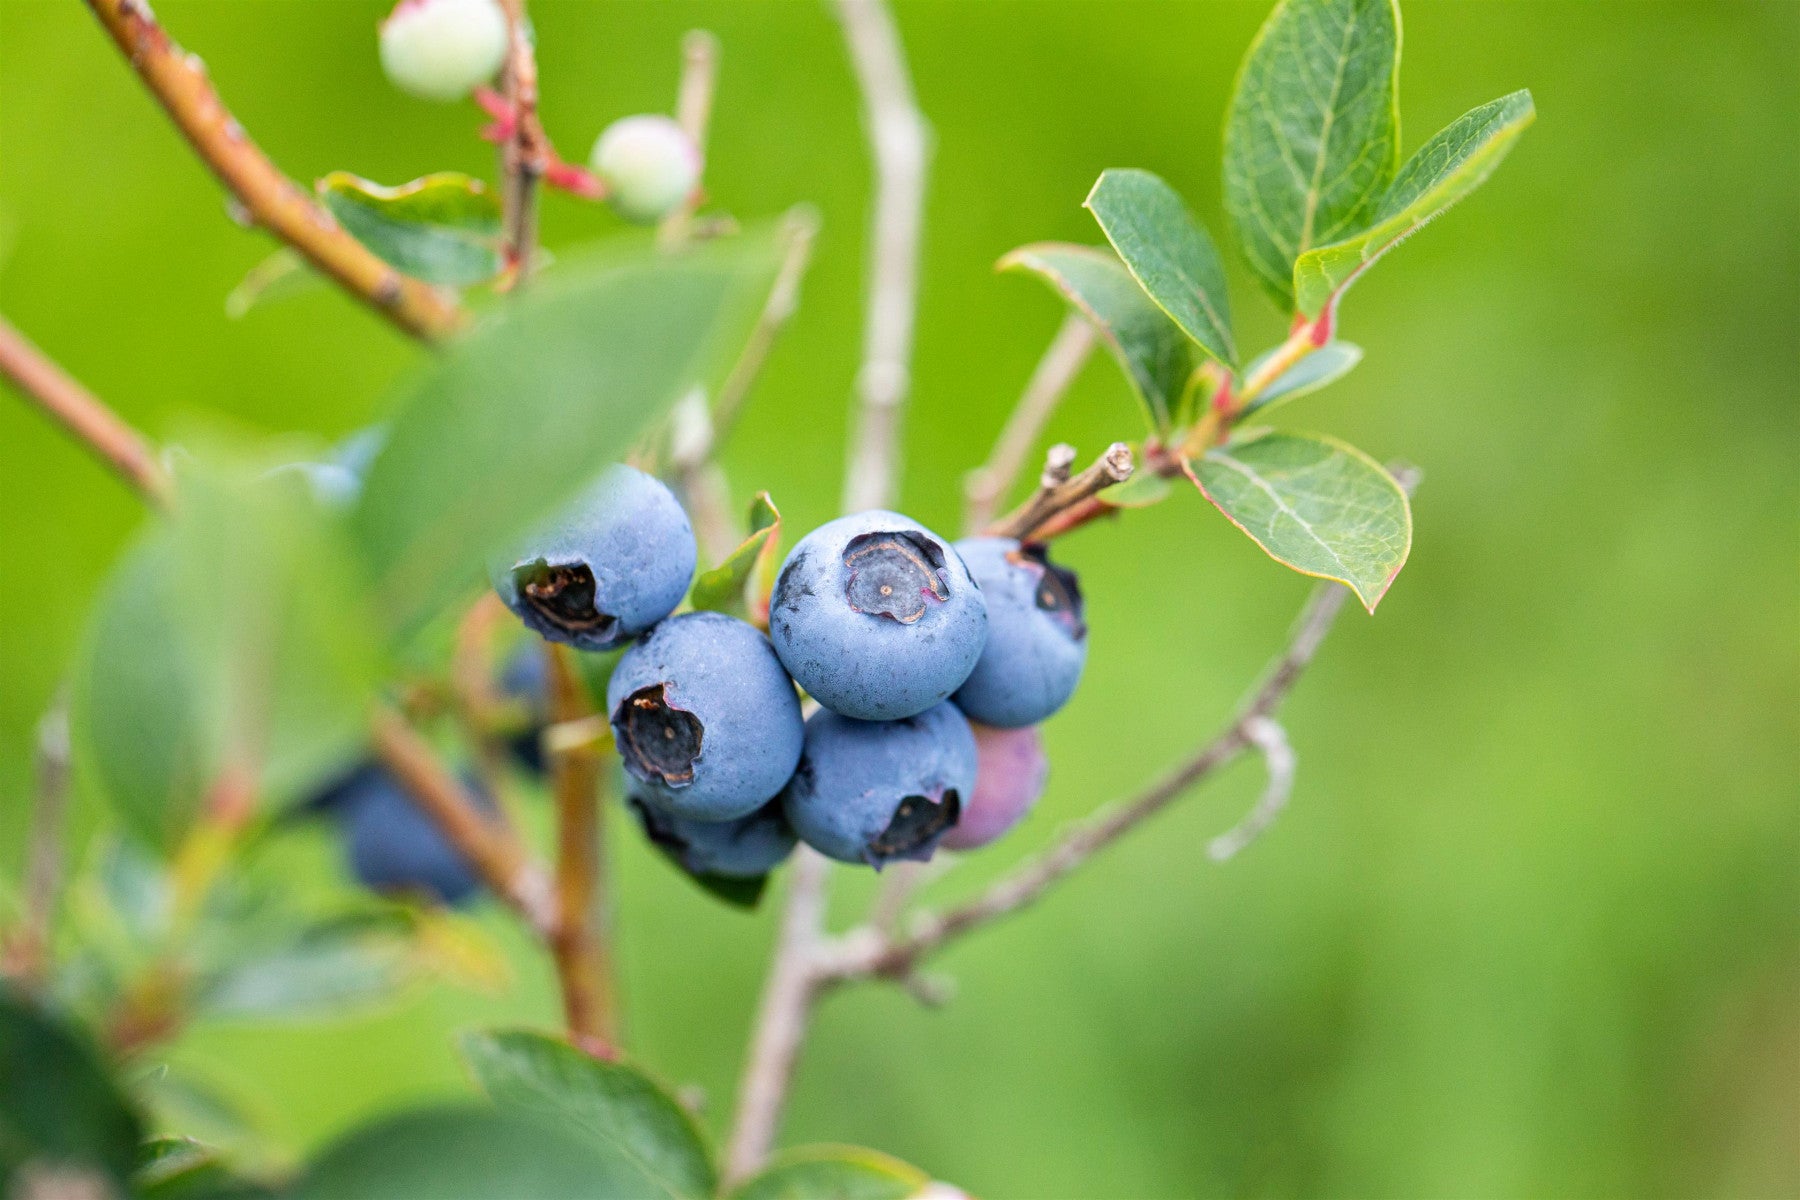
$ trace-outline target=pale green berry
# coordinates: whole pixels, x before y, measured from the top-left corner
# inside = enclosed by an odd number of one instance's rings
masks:
[[[599,136],[589,160],[595,175],[606,185],[608,202],[621,217],[634,222],[647,223],[658,221],[676,209],[698,186],[701,169],[700,153],[689,135],[670,117],[654,114],[641,114],[618,119]]]
[[[496,0],[402,0],[379,28],[380,60],[389,79],[402,90],[425,99],[447,102],[459,100],[495,75],[504,61],[509,41],[506,17]]]

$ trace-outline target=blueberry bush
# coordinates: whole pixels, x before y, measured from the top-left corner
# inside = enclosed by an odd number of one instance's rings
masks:
[[[1238,346],[1219,248],[1174,189],[1142,169],[1106,170],[1086,196],[1097,244],[1027,244],[999,264],[1045,282],[1069,314],[991,455],[970,478],[967,530],[954,541],[892,510],[927,145],[894,26],[880,0],[836,0],[878,167],[864,357],[843,517],[792,538],[768,492],[738,501],[716,458],[798,296],[817,219],[803,204],[773,219],[730,213],[705,184],[705,136],[719,46],[690,34],[677,113],[627,115],[608,126],[584,164],[560,157],[537,114],[539,82],[525,0],[403,0],[379,29],[378,56],[393,85],[423,99],[479,105],[498,156],[496,183],[446,172],[391,186],[333,172],[307,193],[282,176],[142,0],[88,0],[105,30],[251,223],[282,243],[228,301],[239,314],[309,280],[328,280],[428,346],[376,425],[337,447],[205,433],[157,452],[6,326],[0,363],[21,392],[114,464],[154,510],[96,602],[62,702],[46,717],[29,865],[9,894],[0,1013],[0,1164],[8,1197],[950,1197],[958,1191],[872,1149],[771,1147],[812,1006],[830,988],[880,978],[943,999],[919,965],[945,943],[1011,913],[1237,756],[1261,754],[1270,780],[1260,805],[1209,849],[1227,858],[1276,816],[1294,764],[1275,714],[1350,594],[1373,613],[1410,552],[1412,468],[1389,468],[1334,437],[1268,424],[1277,409],[1353,371],[1363,352],[1339,336],[1344,295],[1367,269],[1487,178],[1534,115],[1525,91],[1476,107],[1402,159],[1397,106],[1400,17],[1395,0],[1281,0],[1246,54],[1224,125],[1224,203],[1233,242],[1291,333],[1258,353]],[[961,907],[933,913],[909,905],[920,862],[997,846],[1038,800],[1054,753],[1037,728],[1076,691],[1089,657],[1080,579],[1051,545],[1070,531],[1159,502],[1190,485],[1277,562],[1323,581],[1273,668],[1231,723],[1147,789],[1107,809]],[[565,1004],[559,1028],[479,1030],[456,1047],[486,1102],[409,1111],[354,1130],[287,1175],[269,1176],[167,1125],[157,1051],[186,1026],[235,1013],[325,1014],[454,964],[455,912],[478,903],[508,906],[554,964]],[[619,1041],[600,830],[606,806],[620,805],[675,868],[727,904],[756,907],[783,872],[781,927],[728,1144],[717,1158],[684,1103]],[[1117,359],[1143,421],[1086,466],[1062,444],[1018,487],[1027,456],[1072,374],[1096,346]],[[886,872],[877,911],[855,929],[826,932],[822,896],[831,862]],[[343,846],[342,882],[302,887],[281,873],[282,840],[302,825],[326,826]],[[70,780],[107,812],[100,852],[68,865],[59,834]],[[596,209],[592,246],[543,253],[535,216],[545,198]]]

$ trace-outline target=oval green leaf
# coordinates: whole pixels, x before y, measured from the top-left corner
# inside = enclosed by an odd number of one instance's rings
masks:
[[[128,1194],[128,1182],[136,1164],[141,1122],[105,1072],[97,1054],[86,1041],[6,986],[0,986],[0,1181],[7,1183],[9,1195],[35,1195],[26,1181],[35,1173],[62,1175],[67,1194]],[[86,1172],[100,1177],[80,1186],[74,1176]],[[44,1179],[45,1196],[55,1192]]]
[[[329,174],[316,185],[322,202],[347,232],[400,272],[429,283],[457,287],[484,282],[497,276],[504,262],[500,250],[501,208],[482,181],[454,172],[436,173],[390,189],[342,171]]]
[[[802,1147],[777,1155],[764,1170],[730,1192],[730,1200],[909,1200],[931,1184],[930,1176],[917,1168],[876,1151],[846,1146]]]
[[[1125,267],[1148,295],[1198,346],[1230,368],[1236,369],[1237,357],[1223,266],[1213,240],[1189,212],[1180,196],[1158,176],[1139,169],[1112,169],[1101,174],[1083,205],[1092,213]]]
[[[577,1200],[667,1200],[672,1194],[622,1156],[607,1154],[595,1141],[526,1113],[457,1106],[416,1110],[355,1130],[325,1150],[286,1194],[289,1200]]]
[[[758,494],[752,503],[749,518],[749,535],[720,565],[697,575],[688,598],[694,610],[719,611],[743,619],[752,619],[755,604],[750,594],[750,585],[759,572],[759,564],[771,559],[780,537],[780,516],[767,491]]]
[[[772,241],[766,236],[745,236],[672,258],[641,249],[578,262],[565,258],[557,271],[426,364],[405,390],[388,439],[372,464],[350,523],[375,582],[379,610],[397,632],[411,631],[484,574],[489,561],[627,449],[646,426],[690,387],[705,382],[722,366],[719,352],[740,346],[775,273]]]
[[[1258,280],[1283,309],[1292,305],[1295,260],[1315,246],[1329,244],[1363,227],[1398,165],[1399,129],[1397,91],[1401,24],[1397,0],[1282,0],[1265,22],[1245,57],[1227,116],[1223,163],[1225,206],[1240,247]]]
[[[997,269],[1025,271],[1043,279],[1089,320],[1116,357],[1143,406],[1150,429],[1160,435],[1169,431],[1171,415],[1197,365],[1192,340],[1150,299],[1113,253],[1100,248],[1062,243],[1035,243],[1015,249],[1000,260]]]
[[[462,1054],[483,1090],[503,1108],[527,1111],[554,1121],[602,1146],[608,1154],[628,1161],[659,1188],[656,1194],[698,1199],[712,1196],[717,1183],[713,1166],[695,1122],[673,1097],[642,1073],[622,1063],[601,1061],[561,1040],[527,1030],[491,1030],[464,1036]]]
[[[1319,435],[1251,430],[1183,466],[1190,478],[1219,510],[1276,560],[1304,574],[1341,582],[1349,587],[1372,613],[1405,562],[1411,545],[1411,513],[1405,490],[1380,464],[1346,443]]]
[[[1362,360],[1363,352],[1359,346],[1345,341],[1333,341],[1313,351],[1273,380],[1243,411],[1241,417],[1262,411],[1276,404],[1318,391],[1346,375]],[[1245,379],[1254,376],[1265,361],[1278,350],[1273,349],[1259,356],[1244,370]]]
[[[1531,93],[1521,90],[1474,109],[1438,133],[1405,163],[1383,196],[1369,227],[1353,236],[1304,252],[1294,266],[1294,287],[1298,309],[1310,317],[1330,307],[1379,258],[1485,182],[1536,116]]]

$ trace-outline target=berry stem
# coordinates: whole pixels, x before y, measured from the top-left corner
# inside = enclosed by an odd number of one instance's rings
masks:
[[[512,121],[500,148],[503,212],[502,239],[512,287],[523,285],[532,269],[537,243],[537,185],[551,163],[547,140],[538,117],[538,81],[535,54],[526,25],[525,0],[501,0],[508,27],[509,47],[502,77],[502,90]]]
[[[141,0],[87,0],[91,9],[191,146],[242,206],[251,219],[300,253],[317,269],[405,331],[424,340],[438,340],[456,331],[464,322],[463,312],[437,289],[397,272],[342,229],[324,208],[279,170],[247,134],[212,87],[201,60],[178,47]]]
[[[1012,513],[989,526],[988,533],[992,536],[1017,538],[1021,541],[1042,540],[1039,530],[1063,514],[1091,504],[1105,508],[1095,497],[1106,488],[1129,479],[1134,471],[1133,453],[1127,443],[1115,442],[1086,470],[1071,478],[1066,475],[1066,464],[1060,474],[1048,468],[1037,492]],[[1055,465],[1060,450],[1072,457],[1073,451],[1063,445],[1051,449],[1049,463]]]

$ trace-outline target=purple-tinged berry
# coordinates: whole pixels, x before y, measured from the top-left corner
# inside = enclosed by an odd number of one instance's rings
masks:
[[[389,79],[402,90],[425,99],[444,102],[458,101],[494,76],[504,61],[509,41],[506,17],[496,0],[402,0],[379,28],[380,61]]]
[[[992,727],[970,721],[977,748],[977,779],[957,824],[948,831],[939,845],[950,850],[970,850],[985,846],[1011,830],[1031,811],[1043,792],[1048,774],[1048,762],[1037,726],[1010,729]]]
[[[700,821],[727,821],[746,815],[773,799],[792,775],[801,752],[804,728],[795,688],[763,633],[741,620],[716,612],[693,612],[667,620],[620,658],[607,685],[607,705],[618,751],[639,797],[675,816]]]
[[[829,858],[880,867],[896,859],[926,860],[958,820],[977,777],[977,746],[966,718],[947,702],[919,714],[895,721],[865,722],[820,709],[806,723],[805,753],[781,800],[786,817],[801,840]]]
[[[590,168],[606,187],[607,202],[622,218],[639,223],[655,223],[671,213],[698,188],[702,167],[701,155],[693,139],[673,118],[658,114],[640,114],[619,119],[607,127],[598,138],[590,156]]]
[[[690,520],[666,485],[630,466],[610,466],[576,501],[494,572],[494,585],[502,600],[531,628],[546,638],[591,651],[613,649],[650,629],[678,606],[687,592],[698,558]]]
[[[1080,588],[1075,573],[1051,563],[1041,547],[1022,546],[1015,539],[986,537],[961,540],[955,546],[988,602],[988,636],[980,659],[953,699],[972,721],[1007,728],[1035,725],[1061,708],[1074,692],[1082,673],[1087,650],[1087,630]]]
[[[770,637],[783,664],[805,691],[837,714],[867,721],[894,720],[921,713],[949,697],[964,682],[980,657],[987,635],[987,604],[960,558],[947,543],[911,519],[879,509],[841,518],[815,529],[794,547],[781,568],[770,606]]]

